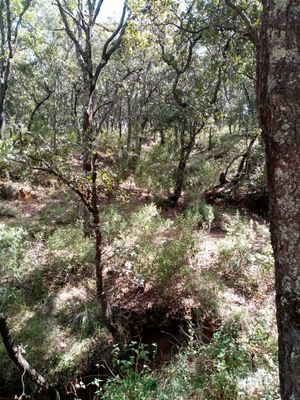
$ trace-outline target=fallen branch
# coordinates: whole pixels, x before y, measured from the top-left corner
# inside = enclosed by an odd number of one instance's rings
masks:
[[[23,356],[18,346],[14,343],[8,327],[6,319],[3,314],[0,313],[0,333],[2,337],[4,345],[11,359],[20,370],[24,379],[25,374],[36,384],[48,392],[49,397],[47,398],[50,400],[60,400],[60,396],[57,390],[50,385],[43,376],[38,373],[28,362]]]

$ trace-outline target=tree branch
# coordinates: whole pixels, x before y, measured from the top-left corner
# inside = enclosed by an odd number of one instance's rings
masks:
[[[127,8],[127,0],[125,0],[124,3],[121,19],[117,28],[107,40],[105,44],[104,45],[102,53],[102,58],[97,67],[96,68],[93,80],[93,85],[95,86],[99,77],[100,73],[107,63],[112,55],[117,49],[120,46],[125,29],[127,24],[125,22],[124,24]],[[119,35],[118,39],[113,43],[110,49],[109,50],[109,46],[112,42],[112,41]]]
[[[11,359],[19,369],[29,377],[34,383],[48,391],[52,399],[59,400],[60,398],[58,391],[49,385],[45,378],[36,371],[23,356],[18,346],[17,347],[14,343],[7,324],[6,319],[2,313],[0,313],[0,333],[2,337],[3,343]]]
[[[230,0],[224,0],[226,5],[236,12],[244,22],[245,23],[248,30],[249,37],[252,43],[257,47],[258,45],[259,40],[257,31],[255,29],[252,25],[250,20],[246,14],[242,9],[241,7],[234,3]]]

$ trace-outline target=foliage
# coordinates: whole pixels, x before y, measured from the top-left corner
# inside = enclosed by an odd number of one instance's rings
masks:
[[[237,398],[238,393],[237,376],[243,377],[250,369],[250,362],[242,348],[239,339],[239,327],[233,324],[227,326],[223,326],[219,332],[216,332],[212,341],[208,346],[203,346],[200,350],[200,355],[197,364],[197,373],[196,380],[201,389],[201,394],[203,397],[208,396],[212,399],[225,399],[229,400]]]
[[[191,206],[186,210],[185,210],[183,215],[185,220],[191,227],[198,228],[205,228],[209,230],[214,219],[214,211],[212,206],[207,204],[203,201],[199,201],[199,202]]]
[[[155,391],[157,384],[155,376],[150,372],[149,363],[149,350],[147,345],[142,344],[132,341],[127,347],[126,351],[128,355],[126,359],[121,359],[119,345],[114,345],[112,353],[112,367],[115,372],[114,374],[96,394],[101,395],[100,399],[113,400],[129,399],[142,400]],[[153,346],[155,349],[155,343]]]
[[[28,242],[26,239],[26,232],[23,228],[15,227],[8,227],[2,223],[0,225],[0,270],[2,274],[9,274],[15,278],[20,278],[24,271],[25,273],[23,263],[28,246]]]
[[[17,215],[16,211],[10,208],[7,208],[1,205],[0,206],[0,217],[2,217],[15,218]]]
[[[267,229],[255,228],[253,220],[248,224],[237,212],[227,225],[228,234],[220,246],[219,257],[219,267],[224,278],[227,284],[236,288],[246,294],[252,294],[257,288],[258,283],[257,279],[261,271],[269,272],[273,265],[273,258],[270,244],[266,245],[265,239],[269,240],[269,234]]]
[[[48,225],[59,224],[66,225],[76,221],[78,214],[76,210],[74,209],[71,210],[66,208],[65,204],[59,204],[53,203],[43,207],[39,214],[39,219],[43,224]]]
[[[278,399],[278,391],[277,380],[273,378],[277,368],[263,366],[263,362],[253,369],[251,355],[252,347],[247,346],[249,342],[253,346],[253,336],[249,337],[245,343],[240,324],[235,321],[231,321],[221,327],[214,335],[210,343],[204,344],[199,340],[193,342],[174,359],[170,364],[163,367],[158,374],[150,371],[147,366],[147,350],[144,364],[140,369],[136,368],[139,351],[136,347],[135,353],[131,353],[126,360],[121,360],[116,357],[119,353],[118,345],[113,349],[113,359],[114,375],[99,391],[99,398],[114,400],[120,399],[157,400],[166,400],[172,398],[179,400],[185,400],[189,399],[202,400],[210,399],[215,400],[223,399],[232,400],[242,400],[246,399],[254,400],[263,399],[267,400]],[[141,354],[144,354],[145,346],[140,344]],[[118,365],[118,374],[115,369]]]
[[[1,48],[0,79],[4,82],[4,68],[11,67],[3,110],[4,124],[0,131],[0,178],[14,185],[25,179],[37,187],[38,198],[18,200],[16,192],[8,192],[9,205],[0,206],[0,215],[8,225],[0,224],[0,273],[3,278],[0,289],[0,308],[7,312],[14,336],[27,353],[28,359],[54,381],[69,382],[82,389],[89,384],[97,389],[99,398],[110,400],[214,400],[275,399],[277,395],[276,337],[274,318],[256,310],[251,321],[244,318],[244,324],[231,315],[226,296],[263,308],[259,301],[264,290],[271,294],[272,287],[273,259],[267,227],[259,220],[249,222],[238,214],[230,217],[224,227],[224,211],[201,200],[205,191],[219,184],[220,173],[226,171],[228,179],[235,179],[242,157],[246,155],[243,182],[246,190],[253,186],[265,187],[264,150],[260,139],[255,108],[255,46],[249,40],[249,23],[257,33],[260,14],[260,1],[236,0],[236,8],[219,1],[137,0],[128,1],[130,10],[125,32],[115,30],[120,23],[91,16],[94,2],[66,0],[60,10],[56,2],[11,0],[0,9],[4,22]],[[100,213],[101,247],[104,288],[110,304],[118,303],[124,291],[130,306],[134,306],[153,289],[153,304],[170,299],[170,307],[181,307],[190,312],[189,343],[175,358],[155,372],[151,370],[150,353],[153,349],[144,344],[130,343],[121,355],[122,342],[114,347],[110,359],[104,366],[112,375],[105,383],[98,376],[92,383],[80,378],[83,371],[89,371],[96,355],[100,364],[111,339],[102,325],[99,303],[95,300],[95,284],[92,265],[95,257],[94,239],[83,235],[79,208],[92,204],[93,174],[83,161],[96,154],[98,200],[92,211]],[[2,345],[0,351],[0,370],[5,371],[12,387],[19,379]],[[19,28],[18,40],[12,47],[14,54],[9,56],[6,6],[12,6],[13,34]],[[176,183],[180,186],[180,200],[169,209],[171,201],[161,201],[162,210],[147,202],[174,194]],[[62,196],[57,184],[66,185],[82,204],[75,206],[73,197]],[[227,235],[214,247],[215,237],[209,232],[212,224]],[[19,26],[17,22],[23,4],[31,4]],[[56,183],[49,188],[49,170]],[[258,139],[247,155],[253,135]],[[204,336],[208,319],[210,335]]]
[[[185,231],[181,229],[180,225],[172,224],[162,219],[156,206],[152,204],[145,206],[132,215],[129,227],[129,231],[125,231],[126,238],[123,239],[123,245],[117,241],[118,248],[122,247],[122,256],[124,260],[124,265],[126,273],[132,276],[135,281],[143,284],[148,281],[158,289],[163,290],[168,290],[176,280],[183,278],[189,274],[189,259],[194,251],[194,242],[193,237],[185,235]],[[163,236],[170,235],[169,239]]]
[[[142,185],[146,186],[148,190],[152,191],[158,195],[167,193],[171,190],[173,182],[173,159],[176,154],[170,145],[162,146],[158,143],[153,145],[143,153],[139,161],[136,173],[137,180]]]
[[[100,218],[102,230],[103,234],[107,240],[111,240],[117,236],[119,234],[125,229],[127,223],[115,205],[109,205],[102,209],[100,213]]]
[[[49,238],[47,244],[49,251],[49,259],[56,263],[60,263],[65,266],[71,268],[74,266],[92,262],[94,257],[94,250],[92,241],[88,238],[84,237],[81,227],[69,227],[67,228],[60,228],[55,231]]]

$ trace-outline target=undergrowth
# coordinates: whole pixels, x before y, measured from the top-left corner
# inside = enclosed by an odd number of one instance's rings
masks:
[[[94,241],[84,236],[80,222],[72,210],[66,217],[61,204],[42,209],[31,221],[25,220],[23,226],[16,226],[15,218],[0,224],[0,271],[3,282],[0,288],[0,308],[5,311],[16,342],[22,346],[28,360],[53,382],[59,376],[64,385],[67,381],[76,382],[78,397],[92,386],[97,399],[112,400],[259,400],[278,400],[276,337],[274,313],[263,301],[272,288],[273,261],[267,226],[236,214],[227,218],[225,238],[218,241],[218,249],[208,270],[197,265],[197,249],[208,238],[211,225],[215,223],[216,211],[198,198],[184,212],[167,219],[154,204],[133,207],[124,213],[120,205],[103,205],[100,211],[103,234],[105,267],[110,267],[145,290],[151,286],[160,299],[167,293],[174,303],[180,300],[189,307],[191,303],[195,311],[188,334],[189,342],[169,363],[156,370],[152,368],[151,355],[155,354],[155,344],[151,347],[142,343],[129,343],[125,356],[118,345],[109,353],[110,338],[100,321],[100,310],[95,298],[94,265]],[[4,347],[0,345],[0,372],[5,371],[5,380],[9,381],[12,389],[19,384],[19,376],[6,353]],[[87,381],[77,379],[84,373],[103,363],[109,379],[99,375]],[[233,306],[234,301],[247,302],[253,298],[257,299],[254,310]],[[210,320],[210,333],[206,336],[205,323]],[[44,232],[38,231],[46,224],[50,224]]]

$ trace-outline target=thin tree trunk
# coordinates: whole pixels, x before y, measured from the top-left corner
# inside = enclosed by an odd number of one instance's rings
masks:
[[[165,144],[165,137],[164,130],[162,129],[159,130],[160,136],[160,143],[163,147]]]
[[[212,150],[213,146],[212,139],[212,128],[210,128],[209,131],[209,135],[208,146],[207,150],[209,151]]]
[[[299,76],[300,54],[299,48],[300,38],[300,31],[299,27],[300,15],[299,1],[292,0],[274,1],[263,0],[264,8],[258,62],[258,71],[257,90],[260,119],[266,147],[271,223],[271,236],[275,259],[276,299],[279,352],[280,386],[282,400],[300,400],[300,83]]]
[[[98,156],[96,152],[93,157],[92,164],[92,192],[91,205],[93,212],[94,233],[95,237],[95,269],[96,279],[97,295],[99,302],[101,306],[101,314],[104,321],[107,321],[108,305],[105,290],[104,292],[103,277],[102,254],[102,237],[100,225],[100,220],[98,206],[99,199],[97,189],[97,158]]]
[[[132,131],[132,124],[131,107],[131,103],[130,98],[128,95],[127,102],[128,109],[127,126],[127,152],[129,153],[131,149]]]
[[[179,162],[176,170],[175,177],[175,181],[173,193],[169,198],[171,202],[173,207],[176,205],[182,194],[183,187],[184,183],[186,166],[191,152],[194,146],[195,142],[195,135],[191,135],[188,144],[185,144],[185,136],[186,132],[183,130],[180,134],[180,147],[181,145]]]

